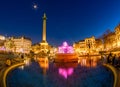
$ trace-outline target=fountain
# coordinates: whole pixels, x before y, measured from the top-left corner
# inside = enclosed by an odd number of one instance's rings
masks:
[[[73,47],[68,45],[67,42],[63,42],[63,45],[59,47],[58,46],[58,50],[56,54],[55,55],[55,62],[77,62],[78,61],[78,57],[77,56],[74,52]]]

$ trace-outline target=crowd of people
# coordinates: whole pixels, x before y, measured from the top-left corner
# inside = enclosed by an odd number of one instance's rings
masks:
[[[111,64],[116,67],[120,67],[120,53],[118,54],[109,53],[108,55],[103,55],[102,57],[103,63],[107,63]]]

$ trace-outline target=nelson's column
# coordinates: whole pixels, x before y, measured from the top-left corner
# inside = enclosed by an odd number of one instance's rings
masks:
[[[47,18],[45,13],[44,12],[43,21],[43,26],[42,37],[42,41],[40,43],[40,51],[47,53],[48,51],[48,44],[46,40],[46,22]]]

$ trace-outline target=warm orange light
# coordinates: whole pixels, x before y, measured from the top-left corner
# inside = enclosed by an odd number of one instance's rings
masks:
[[[38,62],[41,68],[45,68],[48,69],[49,65],[49,63],[48,58],[38,58]]]

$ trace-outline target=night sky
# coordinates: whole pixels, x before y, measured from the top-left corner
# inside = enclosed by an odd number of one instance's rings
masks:
[[[33,43],[36,43],[41,41],[42,35],[42,18],[45,11],[47,18],[47,41],[52,45],[56,46],[61,45],[63,41],[66,41],[71,44],[74,42],[93,36],[98,37],[104,33],[107,29],[109,29],[114,32],[114,28],[120,23],[120,0],[0,0],[0,34],[6,36],[25,36],[31,38]],[[36,5],[39,7],[35,9],[34,10],[33,5],[37,4]]]

